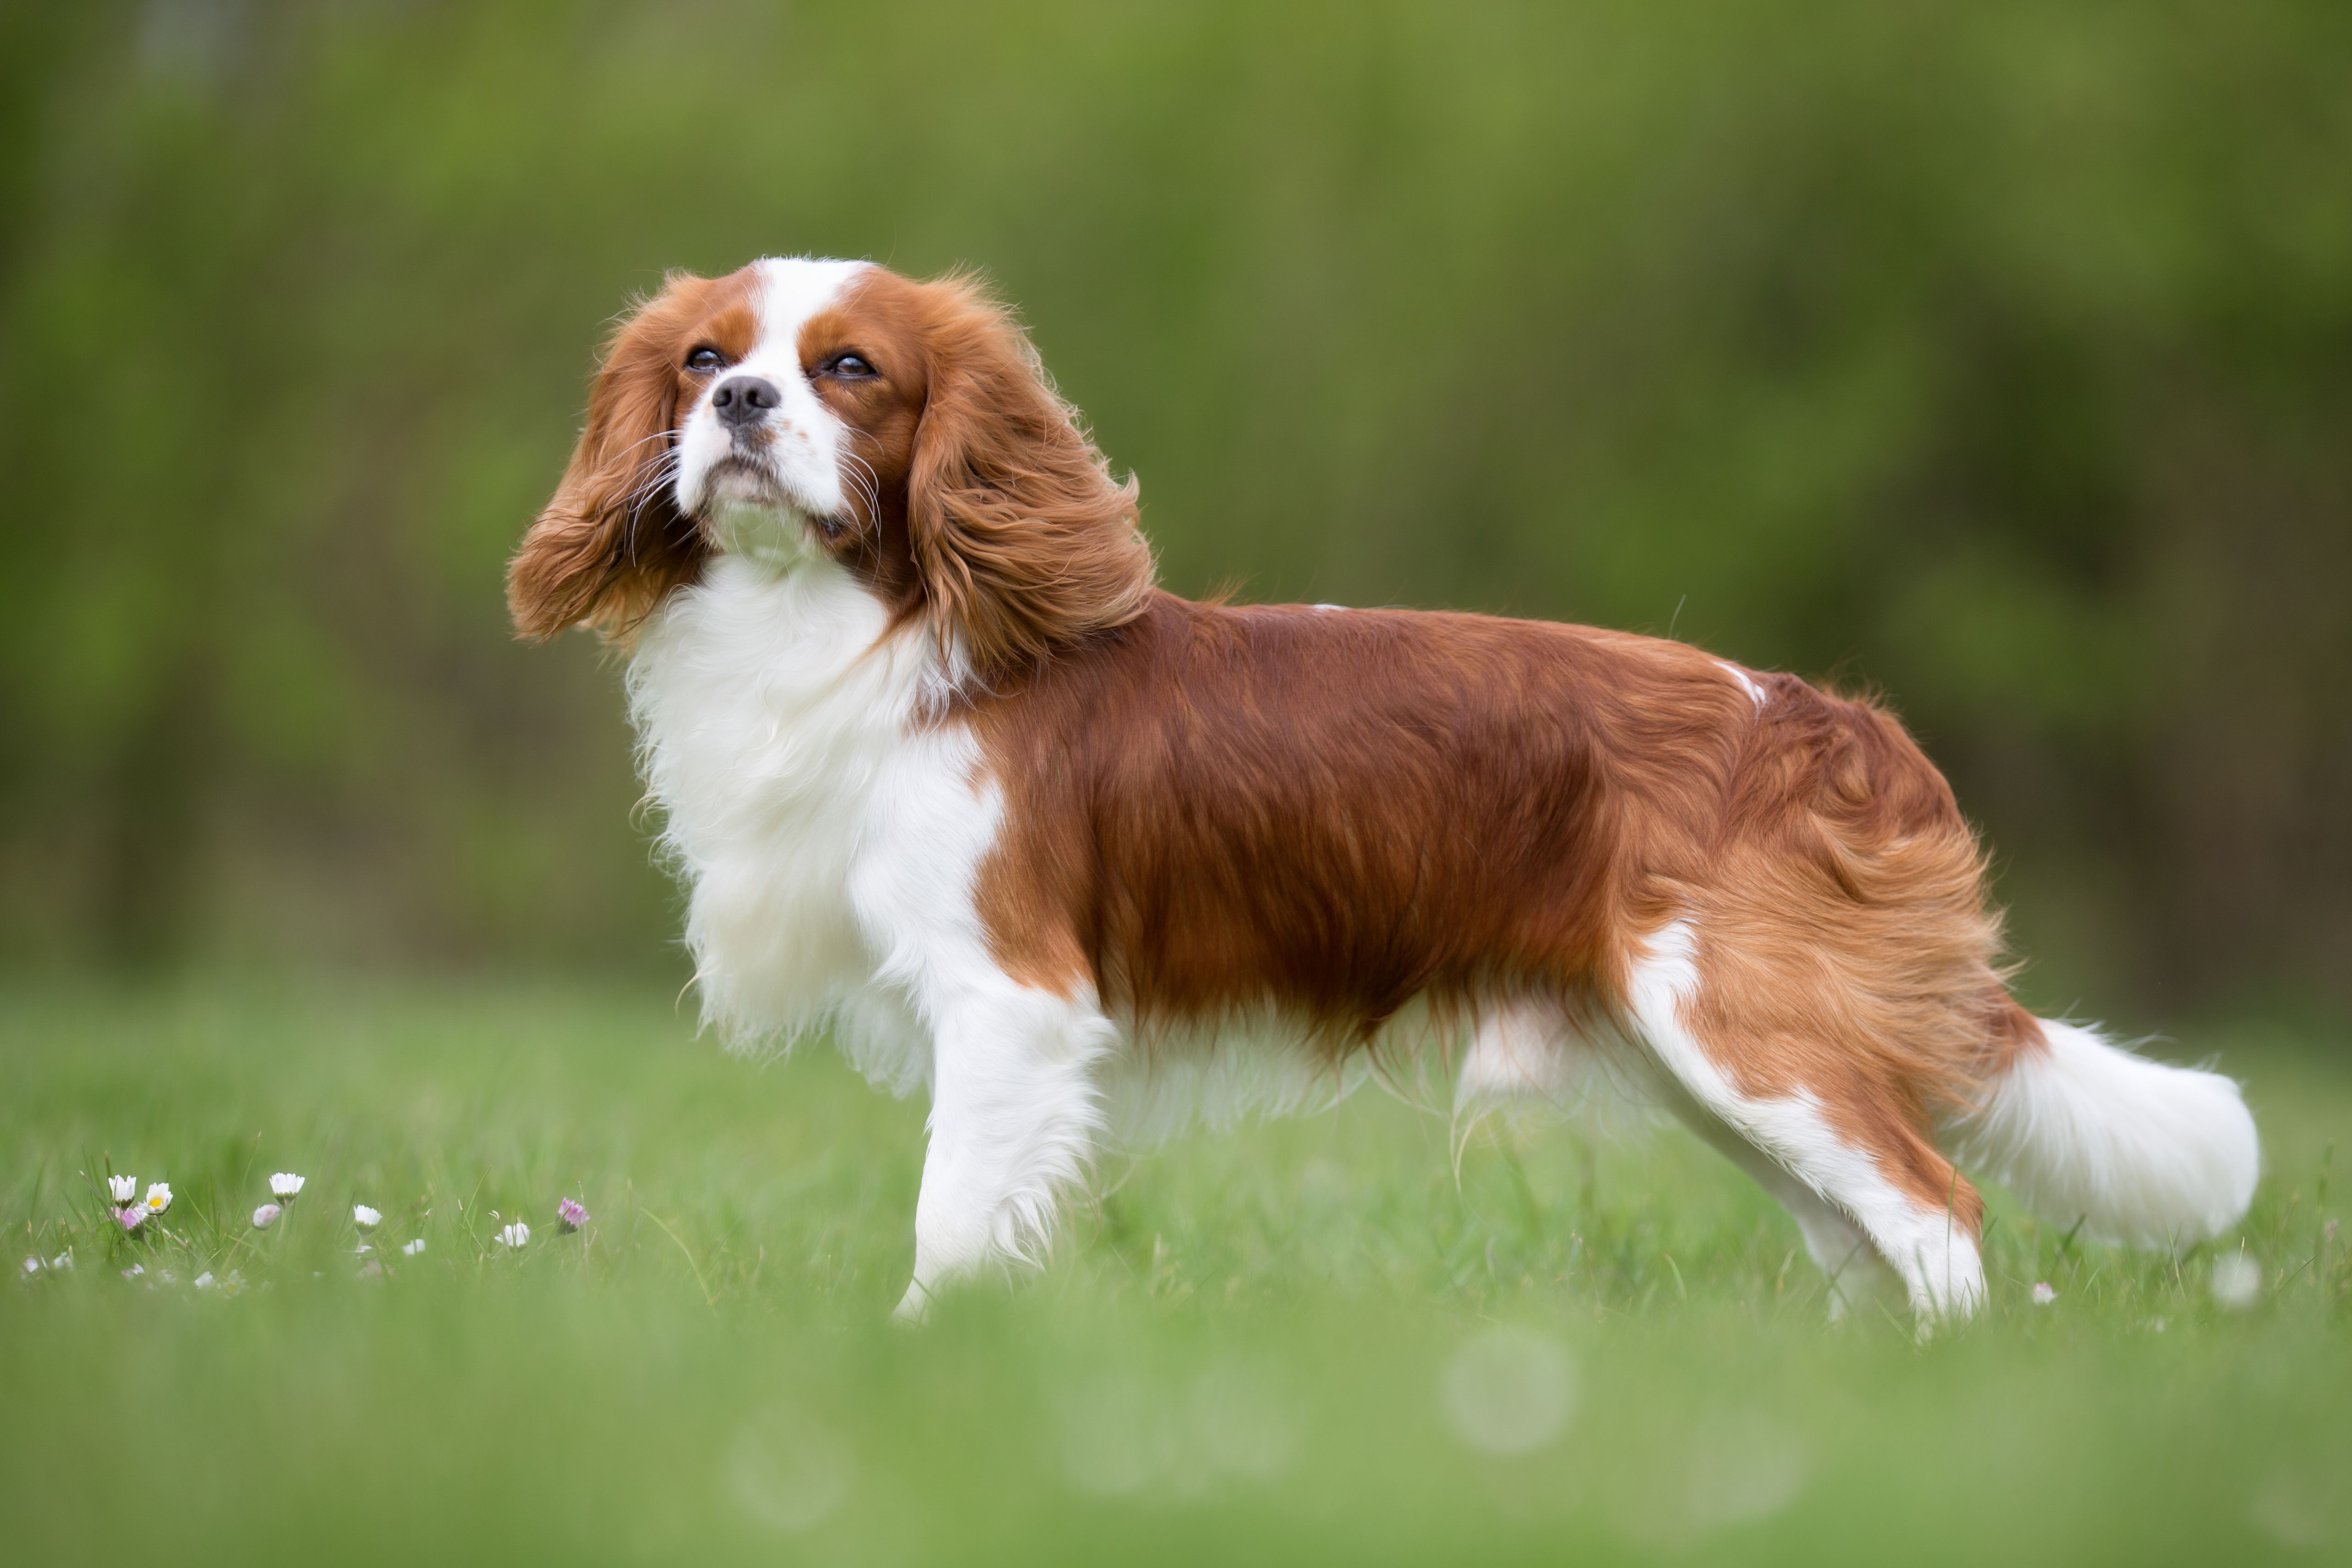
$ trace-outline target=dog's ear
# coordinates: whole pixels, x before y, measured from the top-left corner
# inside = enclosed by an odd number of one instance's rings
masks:
[[[679,382],[677,351],[700,313],[705,279],[673,274],[661,295],[634,313],[615,332],[595,380],[585,427],[555,494],[526,535],[509,566],[507,581],[509,607],[520,636],[547,639],[575,624],[588,623],[608,637],[626,637],[672,588],[694,580],[709,550],[697,524],[677,508],[672,484]]]
[[[1049,386],[1027,338],[970,279],[953,278],[923,286],[929,385],[908,476],[910,548],[922,591],[943,641],[958,648],[982,678],[1028,666],[1089,633],[1124,623],[1141,612],[1154,579],[1150,552],[1137,526],[1138,486],[1116,481],[1074,413]]]

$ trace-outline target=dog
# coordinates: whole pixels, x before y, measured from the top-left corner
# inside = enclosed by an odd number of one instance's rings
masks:
[[[1189,601],[1158,589],[1132,480],[1116,477],[1010,314],[967,277],[917,282],[869,263],[771,257],[717,279],[675,273],[610,340],[571,465],[509,566],[509,607],[527,639],[585,624],[623,647],[644,773],[690,900],[685,934],[707,1022],[740,1043],[828,1031],[873,1082],[930,1097],[907,1316],[961,1276],[1043,1255],[1058,1209],[1129,1103],[1241,1086],[1275,1103],[1407,1036],[1458,1055],[1461,1102],[1555,1093],[1598,1063],[1676,1113],[1787,1207],[1829,1283],[1832,1313],[1891,1270],[1924,1328],[1982,1304],[1981,1199],[1954,1160],[2009,1185],[2037,1212],[2108,1240],[2153,1245],[2212,1238],[2244,1215],[2260,1166],[2257,1131],[2233,1081],[2141,1058],[2083,1026],[2034,1018],[2009,995],[1979,844],[1940,773],[1884,709],[1673,642],[1591,628],[1456,613]]]

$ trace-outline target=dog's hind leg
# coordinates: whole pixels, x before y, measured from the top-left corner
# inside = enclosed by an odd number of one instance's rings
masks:
[[[1625,1009],[1648,1053],[1699,1110],[1749,1150],[1740,1163],[1769,1162],[1794,1184],[1776,1191],[1797,1216],[1818,1262],[1845,1243],[1837,1221],[1859,1231],[1902,1280],[1921,1322],[1971,1314],[1983,1299],[1985,1286],[1977,1244],[1982,1205],[1974,1191],[1918,1130],[1853,1079],[1841,1077],[1828,1052],[1811,1052],[1806,1065],[1832,1082],[1798,1081],[1773,1092],[1750,1092],[1726,1063],[1770,1058],[1769,1040],[1698,1038],[1687,1016],[1700,985],[1695,932],[1679,920],[1651,935],[1629,972]]]
[[[912,1281],[897,1312],[901,1318],[919,1319],[940,1287],[995,1262],[1036,1262],[1050,1240],[1060,1195],[1082,1179],[1102,1122],[1095,1067],[1114,1039],[1114,1028],[1087,998],[1067,998],[1006,980],[937,1007],[928,1145],[916,1211],[916,1257]]]
[[[1809,1256],[1824,1276],[1830,1321],[1843,1322],[1853,1310],[1871,1301],[1894,1277],[1867,1235],[1850,1218],[1683,1089],[1678,1081],[1663,1087],[1659,1098],[1699,1136],[1749,1176],[1785,1207],[1797,1225]]]
[[[1698,1135],[1748,1174],[1788,1210],[1800,1229],[1808,1254],[1825,1277],[1831,1321],[1843,1321],[1853,1308],[1869,1300],[1893,1278],[1866,1235],[1847,1217],[1698,1102],[1671,1073],[1643,1073],[1645,1094],[1671,1110]],[[1591,1050],[1557,1004],[1525,1000],[1494,1008],[1481,1017],[1463,1057],[1456,1086],[1455,1113],[1458,1118],[1518,1100],[1565,1111],[1584,1089]]]

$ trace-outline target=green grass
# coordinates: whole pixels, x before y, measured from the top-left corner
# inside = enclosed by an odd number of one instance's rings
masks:
[[[1923,1346],[1897,1313],[1830,1329],[1792,1225],[1727,1166],[1672,1129],[1620,1138],[1501,1128],[1451,1163],[1445,1122],[1367,1090],[1330,1114],[1205,1136],[1108,1164],[1045,1276],[953,1296],[919,1333],[885,1322],[908,1267],[922,1113],[870,1091],[824,1051],[760,1068],[700,1043],[664,998],[576,990],[208,986],[134,996],[58,985],[0,990],[0,1186],[17,1260],[73,1250],[73,1264],[0,1287],[0,1552],[11,1561],[1447,1563],[1518,1560],[2242,1562],[2319,1560],[2352,1548],[2352,1264],[2325,1236],[2329,1148],[2352,1134],[2352,1070],[2287,1038],[2204,1039],[2251,1087],[2271,1172],[2242,1238],[2264,1285],[2244,1312],[2214,1303],[2209,1250],[2151,1258],[2073,1244],[1995,1198],[1987,1314]],[[94,1178],[109,1168],[173,1184],[166,1237],[133,1242],[106,1230]],[[310,1178],[285,1221],[260,1234],[247,1220],[277,1168]],[[384,1212],[367,1278],[348,1215],[355,1199]],[[1515,1410],[1531,1452],[1486,1453],[1463,1435],[1510,1428]],[[572,1194],[595,1216],[583,1235],[555,1234],[554,1203]],[[519,1256],[489,1245],[498,1223],[522,1216],[535,1235]]]

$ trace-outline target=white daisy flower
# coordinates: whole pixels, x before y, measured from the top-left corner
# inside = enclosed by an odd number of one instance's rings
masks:
[[[363,1204],[354,1205],[352,1212],[353,1222],[362,1230],[372,1230],[382,1222],[382,1215],[378,1210]]]
[[[23,1262],[23,1272],[28,1276],[37,1273],[44,1266],[43,1260],[37,1257],[26,1257]]]
[[[138,1187],[135,1176],[128,1175],[118,1175],[108,1177],[107,1186],[111,1202],[118,1206],[130,1204],[137,1197]]]
[[[215,1276],[208,1270],[196,1277],[193,1283],[194,1288],[199,1291],[211,1290],[215,1283]]]
[[[404,1256],[414,1256],[423,1253],[426,1248],[425,1240],[422,1238],[416,1238],[403,1245],[401,1251]]]
[[[167,1211],[173,1202],[173,1197],[168,1183],[157,1182],[148,1185],[143,1200],[143,1207],[150,1215],[159,1216]]]
[[[70,1249],[49,1260],[48,1267],[54,1270],[70,1270],[73,1266],[73,1254]]]
[[[121,1270],[121,1276],[127,1280],[134,1279],[143,1276],[145,1272],[142,1265],[135,1263],[130,1267]]]
[[[2053,1286],[2046,1282],[2036,1282],[2031,1289],[2031,1299],[2035,1305],[2049,1305],[2056,1300],[2057,1293]]]
[[[498,1234],[497,1239],[499,1244],[513,1249],[519,1249],[527,1244],[530,1237],[530,1229],[527,1223],[520,1221],[506,1224]]]
[[[269,1179],[269,1186],[272,1196],[281,1200],[289,1200],[298,1196],[304,1186],[306,1180],[304,1176],[293,1173],[280,1172],[272,1175]]]
[[[252,1223],[255,1228],[267,1228],[279,1218],[283,1211],[280,1206],[275,1202],[258,1206],[252,1213]]]

